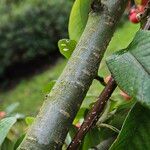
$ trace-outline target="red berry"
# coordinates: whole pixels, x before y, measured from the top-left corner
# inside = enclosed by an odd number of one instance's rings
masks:
[[[6,116],[6,112],[2,111],[0,111],[0,119],[4,118]]]
[[[129,15],[129,20],[133,23],[139,23],[139,20],[137,16],[137,13],[131,13],[133,14]]]
[[[135,8],[131,8],[129,13],[130,15],[134,13],[136,13],[136,9]]]
[[[131,98],[128,94],[122,91],[121,90],[120,95],[126,100],[130,100]]]

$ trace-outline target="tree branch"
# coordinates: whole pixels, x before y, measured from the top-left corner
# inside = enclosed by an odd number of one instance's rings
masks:
[[[77,149],[85,135],[91,128],[91,127],[95,125],[95,124],[99,118],[101,114],[102,113],[105,106],[111,95],[117,86],[115,80],[111,77],[106,86],[98,98],[97,102],[94,105],[94,106],[90,112],[86,117],[84,121],[74,138],[68,147],[68,149],[66,150],[73,150]]]
[[[25,138],[21,144],[18,149],[21,150],[56,150],[61,149],[67,134],[72,122],[75,117],[88,90],[94,78],[97,74],[100,63],[103,57],[105,51],[112,37],[115,30],[117,24],[127,4],[128,0],[105,0],[103,5],[103,9],[95,12],[94,10],[89,14],[89,18],[85,29],[81,37],[79,42],[76,47],[64,70],[55,85],[51,92],[46,99],[35,121],[31,127],[28,131]]]
[[[114,79],[113,80],[112,76],[107,85],[104,89],[100,95],[98,99],[94,105],[94,106],[86,117],[84,121],[78,131],[74,138],[68,147],[68,149],[66,150],[73,150],[77,149],[80,144],[82,141],[87,132],[93,127],[99,118],[101,113],[102,113],[105,106],[111,95],[115,89],[117,85]],[[145,11],[147,15],[145,16],[147,19],[147,20],[143,28],[143,30],[150,30],[150,0],[149,0],[147,5]]]

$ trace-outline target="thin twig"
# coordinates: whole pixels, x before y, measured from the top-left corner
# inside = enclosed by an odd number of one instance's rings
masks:
[[[145,22],[144,23],[144,25],[142,27],[143,30],[150,30],[150,0],[146,3],[148,4],[145,6],[144,11],[141,17],[141,21]]]
[[[144,13],[143,11],[141,18],[142,16],[142,20],[143,19],[149,16],[150,12],[150,0],[147,2],[147,4],[144,9]]]
[[[146,23],[144,25],[143,30],[150,30],[150,0],[149,0],[145,8],[145,10],[144,15],[146,19]]]
[[[143,30],[150,30],[150,16],[147,20],[146,24],[144,26]]]
[[[117,86],[117,85],[114,79],[111,77],[109,81],[108,82],[108,83],[98,98],[97,102],[94,105],[92,109],[86,117],[85,120],[78,131],[74,138],[68,147],[67,150],[76,150],[80,144],[85,135],[91,128],[96,123],[104,109],[105,106],[111,95]]]

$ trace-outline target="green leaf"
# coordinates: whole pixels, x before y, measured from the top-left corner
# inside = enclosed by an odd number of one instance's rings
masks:
[[[76,127],[73,125],[72,125],[69,130],[69,134],[71,138],[72,139],[73,139],[78,130],[77,127]]]
[[[20,113],[15,113],[17,114],[15,114],[10,115],[14,117],[18,120],[20,120],[25,118],[25,115]]]
[[[92,150],[108,150],[112,143],[113,143],[115,139],[116,138],[113,137],[109,138],[103,141],[98,145],[96,147],[89,149]]]
[[[8,133],[11,128],[17,120],[16,117],[7,117],[9,118],[5,118],[0,121],[0,146],[2,144]]]
[[[33,117],[26,117],[25,120],[26,124],[29,125],[30,125],[34,122],[35,118]]]
[[[92,147],[97,145],[98,143],[99,145],[100,139],[100,133],[98,129],[97,128],[93,128],[93,129],[89,131],[86,135],[82,144],[82,148],[80,149],[85,150],[87,150]]]
[[[146,105],[150,107],[150,31],[146,31],[142,30],[138,31],[133,41],[127,48],[115,53],[107,59],[107,63],[110,71],[117,82],[120,88],[131,96],[136,98],[137,100]]]
[[[51,81],[44,87],[43,92],[44,94],[48,94],[51,90],[56,82],[56,80],[53,80]]]
[[[74,125],[80,122],[80,120],[83,120],[85,116],[85,114],[87,111],[87,109],[85,108],[80,108],[80,109],[77,114],[73,122]]]
[[[69,35],[70,39],[75,40],[77,43],[78,41],[80,38],[80,37],[82,34],[87,22],[88,16],[88,15],[90,8],[91,0],[76,0],[74,3],[70,16],[69,23]]]
[[[14,146],[14,150],[18,150],[17,149],[23,140],[25,136],[25,134],[24,134],[18,138]]]
[[[7,114],[8,115],[9,115],[16,110],[16,108],[20,105],[18,104],[20,103],[16,102],[12,104],[7,107],[5,111]]]
[[[69,59],[76,46],[76,41],[67,39],[61,39],[63,40],[59,40],[58,45],[60,52],[60,53],[68,59]]]
[[[3,142],[1,147],[0,148],[2,150],[14,150],[13,147],[14,147],[14,143],[10,140],[7,138],[5,138],[4,142]]]
[[[128,115],[124,123],[120,133],[113,145],[111,146],[110,150],[121,150],[125,149],[130,150],[149,150],[150,146],[150,110],[147,108],[138,103],[131,109],[131,110]]]

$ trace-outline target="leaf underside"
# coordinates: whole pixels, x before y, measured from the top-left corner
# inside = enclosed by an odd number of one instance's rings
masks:
[[[5,118],[0,121],[0,146],[2,144],[8,133],[10,129],[17,120],[16,117],[7,117],[9,118]]]
[[[137,32],[135,37],[131,44],[127,47],[127,48],[115,53],[107,59],[107,64],[110,71],[117,82],[119,87],[131,96],[136,98],[138,101],[147,106],[150,108],[150,31],[141,30]]]

